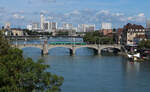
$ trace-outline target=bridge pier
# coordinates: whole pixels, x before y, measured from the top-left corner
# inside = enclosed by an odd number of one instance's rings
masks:
[[[98,49],[98,55],[101,55],[101,49]]]
[[[42,52],[41,54],[44,55],[48,55],[48,48],[47,41],[44,41]]]
[[[70,49],[70,54],[71,56],[75,55],[75,50],[74,49]]]

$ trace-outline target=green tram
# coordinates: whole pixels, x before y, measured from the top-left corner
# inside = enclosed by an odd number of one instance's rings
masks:
[[[86,43],[82,42],[64,42],[60,41],[62,42],[49,42],[49,44],[54,45],[86,45]]]

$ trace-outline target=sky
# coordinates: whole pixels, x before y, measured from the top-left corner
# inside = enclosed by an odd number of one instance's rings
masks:
[[[0,26],[3,26],[5,23],[10,22],[13,27],[24,27],[28,24],[30,24],[36,22],[40,22],[40,13],[43,12],[47,20],[56,22],[60,25],[63,23],[71,23],[75,25],[73,26],[77,26],[77,24],[95,24],[98,29],[103,22],[108,22],[112,23],[113,27],[117,28],[122,27],[126,24],[129,23],[133,23],[140,24],[144,26],[146,25],[146,20],[150,18],[150,11],[149,13],[150,5],[150,0],[0,0]]]

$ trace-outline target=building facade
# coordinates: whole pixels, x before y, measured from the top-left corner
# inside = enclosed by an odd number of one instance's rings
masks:
[[[112,24],[110,23],[102,23],[101,25],[101,29],[112,29]]]
[[[44,26],[45,20],[44,16],[41,12],[40,19],[40,24],[41,30],[44,30]]]
[[[82,24],[79,24],[78,27],[77,32],[91,32],[95,31],[95,25]]]
[[[144,27],[140,25],[132,24],[128,23],[128,24],[124,26],[122,34],[122,38],[121,36],[122,40],[122,44],[125,45],[134,45],[138,44],[139,41],[146,39],[145,36],[145,31]]]
[[[15,28],[12,28],[11,31],[11,36],[24,36],[25,35],[25,31],[24,33],[23,30]]]
[[[101,30],[103,34],[103,35],[107,36],[105,35],[112,34],[113,30],[112,29],[112,24],[110,23],[102,23],[101,26]]]

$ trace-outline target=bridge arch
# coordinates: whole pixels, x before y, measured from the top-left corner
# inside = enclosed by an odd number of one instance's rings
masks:
[[[117,46],[104,46],[106,47],[101,47],[100,52],[111,52],[116,53],[121,52],[121,47]]]
[[[76,53],[78,49],[85,48],[92,49],[94,51],[94,55],[98,55],[99,54],[99,50],[97,46],[80,46],[78,47],[77,47],[73,50],[75,50],[75,54]]]
[[[68,49],[69,50],[69,54],[72,55],[74,54],[74,51],[71,46],[65,47],[67,46],[48,46],[48,51],[53,50],[51,49],[61,48]]]

